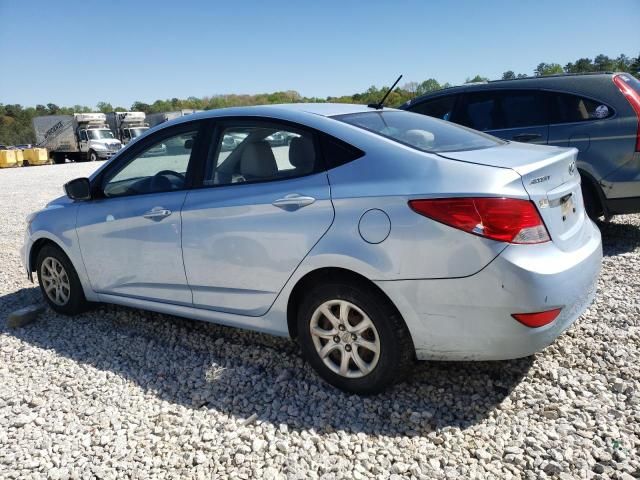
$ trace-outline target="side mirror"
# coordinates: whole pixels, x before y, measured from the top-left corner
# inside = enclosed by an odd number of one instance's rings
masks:
[[[64,187],[65,192],[68,197],[73,200],[87,200],[91,199],[91,188],[89,180],[86,178],[79,178],[72,180],[65,184]]]
[[[191,150],[193,146],[193,139],[187,139],[184,143],[184,149],[187,150]]]

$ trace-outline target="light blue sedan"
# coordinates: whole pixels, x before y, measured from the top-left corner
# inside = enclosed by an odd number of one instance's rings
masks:
[[[594,297],[602,256],[600,232],[585,214],[573,149],[510,143],[448,122],[404,111],[343,104],[298,104],[224,109],[191,115],[162,125],[137,138],[89,178],[75,179],[64,186],[67,194],[29,217],[23,258],[29,277],[36,271],[43,295],[53,310],[73,316],[93,302],[106,302],[297,338],[307,361],[331,384],[354,393],[373,393],[404,377],[414,360],[494,360],[528,356],[548,345],[588,307]],[[278,132],[289,140],[277,145],[267,140]],[[225,138],[238,139],[231,148]]]

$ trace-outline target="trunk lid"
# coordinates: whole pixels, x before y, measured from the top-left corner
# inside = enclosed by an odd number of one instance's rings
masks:
[[[440,153],[441,156],[455,160],[512,169],[520,175],[525,189],[536,206],[554,243],[563,250],[568,251],[578,248],[582,243],[582,234],[587,223],[580,185],[580,177],[576,165],[577,149],[572,149],[513,143],[509,143],[494,148],[477,150]]]

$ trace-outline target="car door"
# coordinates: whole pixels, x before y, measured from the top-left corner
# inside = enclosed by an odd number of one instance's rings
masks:
[[[548,108],[545,95],[536,90],[481,90],[464,94],[460,107],[456,110],[453,121],[507,140],[530,143],[546,144],[548,140]]]
[[[334,215],[327,175],[321,162],[315,133],[285,124],[255,120],[238,120],[218,123],[203,173],[201,187],[188,192],[182,212],[183,226],[183,252],[186,274],[193,293],[194,306],[224,312],[256,316],[266,313],[285,284],[300,263],[331,225]]]
[[[185,276],[181,246],[181,220],[180,213],[191,179],[191,169],[197,157],[197,141],[200,124],[191,122],[189,124],[159,131],[124,154],[95,180],[96,199],[81,204],[78,211],[77,230],[82,255],[92,287],[97,293],[138,298],[155,301],[192,305],[192,296]]]

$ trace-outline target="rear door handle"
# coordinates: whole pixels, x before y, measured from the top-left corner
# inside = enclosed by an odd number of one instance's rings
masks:
[[[294,194],[289,194],[282,198],[275,200],[272,204],[277,207],[287,210],[293,210],[304,207],[311,204],[315,202],[315,198],[308,196],[303,196],[296,193],[292,193]]]
[[[144,218],[154,220],[160,220],[172,214],[171,210],[166,209],[162,207],[155,207],[142,215]]]
[[[524,133],[522,134],[514,135],[512,138],[513,140],[521,142],[528,142],[534,140],[536,140],[542,138],[542,134],[530,133]]]

